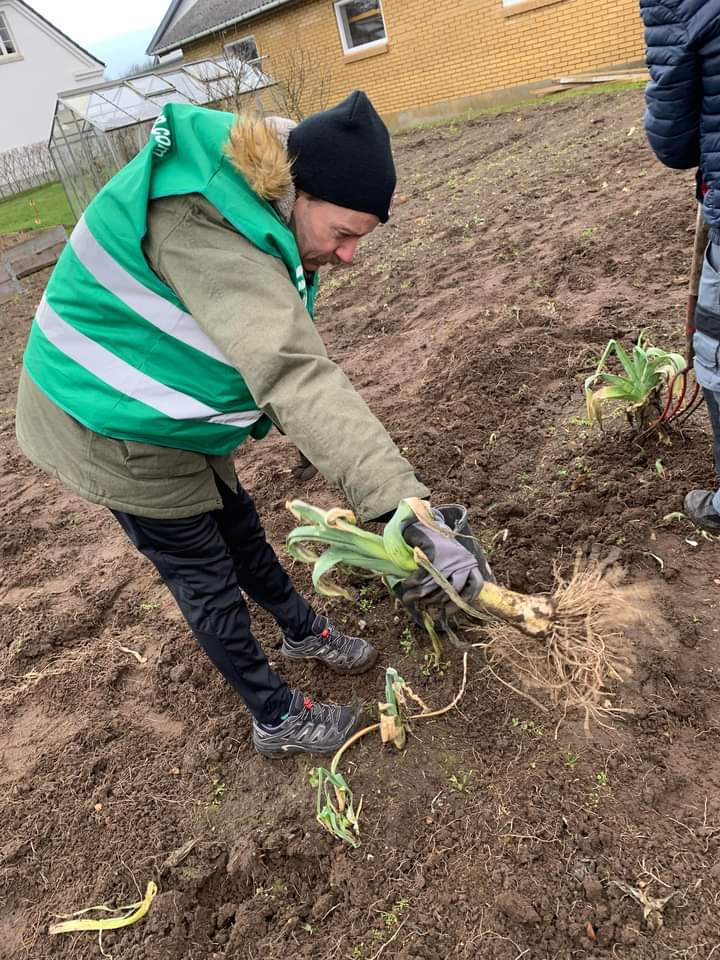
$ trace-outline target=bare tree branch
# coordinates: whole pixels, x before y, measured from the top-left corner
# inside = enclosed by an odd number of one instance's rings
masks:
[[[5,197],[22,192],[31,188],[57,180],[57,174],[48,149],[44,142],[9,149],[0,153],[0,197]]]

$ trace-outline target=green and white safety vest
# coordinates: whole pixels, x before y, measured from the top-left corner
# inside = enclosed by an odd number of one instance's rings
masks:
[[[242,376],[203,331],[175,294],[149,267],[142,250],[149,202],[157,198],[200,192],[253,246],[282,260],[311,316],[316,283],[308,288],[294,236],[270,204],[254,192],[223,151],[235,118],[232,114],[179,104],[167,104],[143,150],[102,188],[76,226],[54,270],[33,322],[24,360],[29,375],[54,403],[93,431],[106,436],[217,455],[231,452],[249,435],[263,438],[273,423],[258,409]]]

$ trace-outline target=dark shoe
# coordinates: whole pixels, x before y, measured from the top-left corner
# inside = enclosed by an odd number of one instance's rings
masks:
[[[332,624],[323,617],[317,616],[314,622],[312,635],[296,642],[285,636],[281,649],[282,655],[292,660],[301,660],[316,659],[337,672],[347,674],[358,674],[369,670],[376,662],[378,654],[374,647],[361,638],[344,635],[335,629]]]
[[[287,717],[275,726],[269,726],[255,721],[253,725],[253,741],[256,751],[267,757],[279,757],[299,753],[334,754],[353,733],[359,728],[363,718],[361,705],[345,706],[331,705],[314,702],[300,691],[295,690]]]
[[[686,515],[699,527],[713,534],[720,535],[720,516],[713,506],[714,491],[698,490],[693,490],[686,495],[684,505]]]
[[[313,478],[318,472],[317,468],[298,450],[298,461],[296,465],[291,468],[291,473],[296,481],[301,482],[305,482]]]

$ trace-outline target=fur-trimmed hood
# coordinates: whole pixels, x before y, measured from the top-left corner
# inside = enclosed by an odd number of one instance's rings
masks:
[[[243,175],[253,191],[272,204],[287,223],[290,219],[296,196],[292,175],[292,161],[287,152],[288,136],[296,124],[291,120],[279,117],[262,118],[250,115],[239,115],[232,129],[226,150],[231,162]]]

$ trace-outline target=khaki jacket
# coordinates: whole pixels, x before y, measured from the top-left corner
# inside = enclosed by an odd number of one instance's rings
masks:
[[[175,292],[204,331],[241,372],[259,408],[270,417],[329,481],[339,486],[360,518],[371,519],[390,511],[406,496],[428,497],[429,490],[415,478],[415,472],[337,365],[329,359],[324,346],[281,261],[253,247],[200,195],[189,195],[154,201],[149,208],[144,250],[151,267]],[[16,424],[19,444],[29,458],[83,498],[127,513],[158,518],[180,518],[222,508],[214,474],[234,489],[236,482],[232,459],[108,438],[90,431],[52,403],[23,370],[19,386]]]

